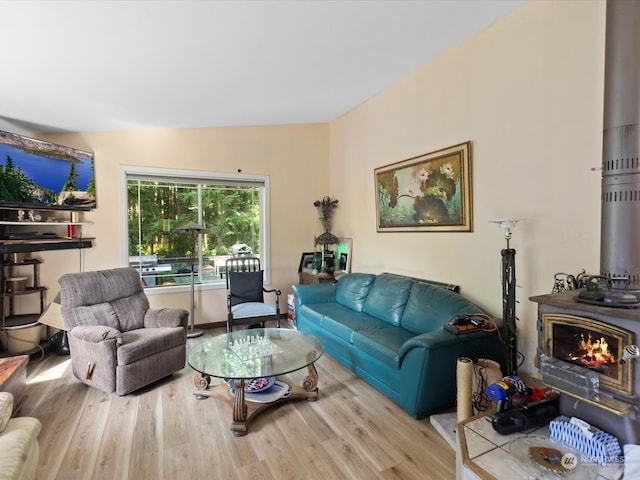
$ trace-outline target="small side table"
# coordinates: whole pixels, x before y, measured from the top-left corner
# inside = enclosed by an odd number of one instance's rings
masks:
[[[314,275],[310,273],[304,272],[299,272],[299,278],[300,284],[313,284],[328,283],[332,283],[335,281],[335,277],[332,275],[322,274]]]
[[[0,391],[12,393],[14,398],[12,416],[16,416],[19,412],[26,398],[26,366],[29,360],[29,355],[22,355],[12,357],[0,358]]]

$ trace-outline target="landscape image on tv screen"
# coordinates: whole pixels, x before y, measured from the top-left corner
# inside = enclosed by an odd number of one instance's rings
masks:
[[[94,157],[92,153],[7,132],[0,130],[0,205],[35,209],[39,208],[94,209],[96,205],[94,170]]]

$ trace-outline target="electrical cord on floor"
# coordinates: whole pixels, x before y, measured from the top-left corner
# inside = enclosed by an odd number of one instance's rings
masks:
[[[474,362],[474,369],[478,370],[474,376],[475,384],[472,396],[472,406],[475,412],[482,412],[487,411],[491,408],[492,402],[486,394],[487,380],[487,373],[486,375],[487,368],[478,364],[479,363]]]

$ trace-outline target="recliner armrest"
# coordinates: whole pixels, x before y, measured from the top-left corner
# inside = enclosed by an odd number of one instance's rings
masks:
[[[117,344],[120,345],[123,343],[122,334],[120,331],[112,327],[106,326],[90,326],[85,325],[81,326],[76,326],[67,333],[75,338],[88,343],[100,343],[108,340],[115,339]]]
[[[186,310],[178,308],[151,308],[145,313],[144,322],[144,327],[147,328],[172,327],[180,327],[187,328],[187,322],[189,313]]]

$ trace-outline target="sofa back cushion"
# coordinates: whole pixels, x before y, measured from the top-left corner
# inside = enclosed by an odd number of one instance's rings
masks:
[[[364,312],[379,319],[396,326],[400,325],[402,316],[414,281],[408,278],[387,274],[382,274],[377,276],[364,305]]]
[[[62,287],[61,296],[68,307],[85,306],[108,302],[130,296],[144,291],[138,272],[131,268],[113,268],[115,269],[65,274],[58,280]]]
[[[357,273],[352,273],[341,277],[337,283],[336,294],[336,301],[341,304],[357,312],[362,312],[364,307],[365,302],[375,279],[375,275],[371,274]]]
[[[63,319],[66,330],[70,330],[77,326],[87,326],[98,325],[111,327],[120,330],[120,323],[111,303],[104,302],[99,304],[83,306],[71,307],[67,309],[62,308]]]
[[[144,292],[139,292],[130,296],[115,300],[110,303],[118,320],[120,332],[125,332],[144,327],[144,321],[145,313],[149,308],[148,300]]]
[[[482,309],[459,294],[441,287],[419,282],[415,282],[412,287],[407,304],[402,316],[401,324],[403,328],[416,334],[426,333],[443,328],[445,323],[453,319],[458,315],[464,314],[485,313]]]
[[[61,308],[66,329],[71,330],[74,326],[85,325],[103,325],[112,327],[122,331],[126,331],[144,327],[144,314],[150,307],[137,271],[131,268],[116,268],[108,270],[64,274],[59,278],[61,303]]]

